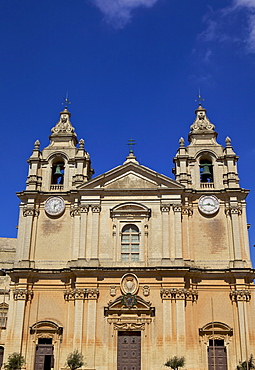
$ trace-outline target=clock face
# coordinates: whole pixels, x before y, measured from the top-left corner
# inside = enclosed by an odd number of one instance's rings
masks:
[[[204,195],[206,196],[203,196],[199,199],[198,206],[201,212],[202,212],[206,214],[213,214],[217,212],[219,208],[219,203],[218,199],[214,196],[208,195]]]
[[[44,207],[47,214],[54,216],[60,215],[64,210],[65,208],[65,204],[63,198],[59,197],[51,197],[46,200]]]

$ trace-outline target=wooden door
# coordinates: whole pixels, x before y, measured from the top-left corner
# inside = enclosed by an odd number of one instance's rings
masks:
[[[141,332],[129,331],[118,331],[118,339],[117,362],[117,370],[141,370]]]
[[[53,346],[48,344],[38,344],[36,348],[35,368],[35,370],[51,370],[51,369],[53,366]]]
[[[212,345],[209,345],[208,350],[208,369],[211,370],[227,370],[227,359],[226,348],[224,345],[224,341],[220,340],[215,340],[214,343],[209,343]]]

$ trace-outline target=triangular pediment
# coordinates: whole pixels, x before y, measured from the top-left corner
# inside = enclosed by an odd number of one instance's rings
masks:
[[[129,189],[133,190],[140,189],[151,190],[160,188],[173,189],[181,189],[184,187],[182,185],[166,176],[158,173],[144,166],[134,163],[128,163],[117,167],[109,171],[104,174],[99,176],[80,186],[79,189],[94,189],[99,188],[107,190],[122,190]]]

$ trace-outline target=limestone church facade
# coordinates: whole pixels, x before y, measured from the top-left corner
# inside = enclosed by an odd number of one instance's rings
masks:
[[[226,138],[224,147],[217,142],[217,132],[200,104],[195,112],[195,119],[190,128],[187,146],[181,137],[174,161],[174,180],[139,164],[132,149],[123,164],[94,178],[90,157],[84,146],[84,141],[78,139],[70,119],[71,115],[66,107],[61,113],[59,120],[52,129],[48,147],[41,149],[39,141],[35,142],[33,151],[28,161],[29,169],[25,190],[18,193],[20,200],[20,213],[17,239],[0,238],[1,273],[0,282],[0,354],[4,363],[12,352],[20,352],[25,358],[27,370],[64,370],[68,354],[77,349],[84,357],[83,370],[162,370],[167,359],[174,356],[185,357],[185,368],[191,370],[234,370],[240,360],[244,361],[255,353],[255,326],[254,271],[251,266],[246,215],[246,198],[248,191],[240,187],[237,169],[237,158],[230,139]]]

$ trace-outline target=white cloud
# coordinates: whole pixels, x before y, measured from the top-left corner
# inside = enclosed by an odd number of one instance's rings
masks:
[[[249,52],[255,53],[255,0],[234,0],[234,8],[241,8],[239,7],[245,8],[248,12],[247,20],[248,24],[248,34],[246,42],[247,47]]]
[[[199,40],[209,43],[217,42],[220,43],[233,43],[239,46],[243,46],[245,51],[249,53],[255,53],[255,0],[232,0],[229,6],[213,11],[211,7],[203,20],[206,25],[206,30],[199,35]]]
[[[255,8],[255,0],[234,0],[234,6],[244,6],[250,8]]]
[[[115,28],[122,28],[131,20],[132,12],[135,8],[143,6],[148,8],[153,6],[158,0],[91,0],[91,2],[99,8],[104,15],[107,22],[112,24]]]

